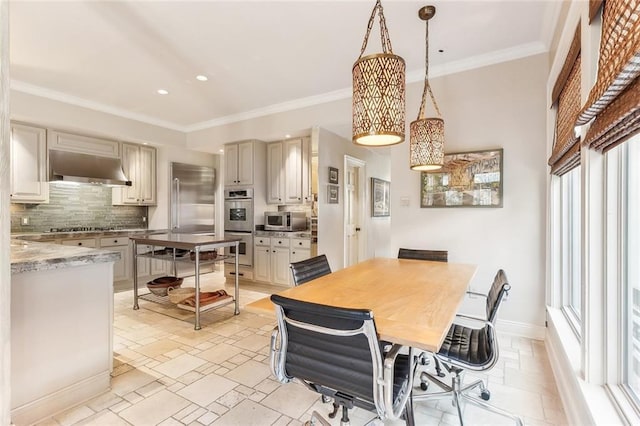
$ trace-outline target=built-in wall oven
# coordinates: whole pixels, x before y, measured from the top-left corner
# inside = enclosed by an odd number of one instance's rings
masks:
[[[244,232],[231,232],[225,231],[225,238],[241,238],[238,249],[238,261],[239,265],[252,267],[253,249],[253,234]],[[235,247],[231,247],[228,249],[230,254],[235,254]],[[225,260],[225,262],[230,263],[234,263],[235,261],[233,257]]]
[[[253,253],[253,240],[254,222],[253,199],[253,188],[246,189],[226,189],[224,205],[225,207],[225,238],[241,238],[238,249],[238,257],[239,265],[243,266],[252,267]],[[224,261],[228,263],[234,263],[234,258],[230,258]],[[235,247],[230,247],[230,253],[235,255]]]
[[[253,189],[225,189],[225,199],[224,203],[225,209],[225,221],[224,225],[225,231],[246,232],[253,232],[254,217],[253,206]]]

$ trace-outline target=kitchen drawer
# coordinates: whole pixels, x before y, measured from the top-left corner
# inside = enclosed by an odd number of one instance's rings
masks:
[[[95,248],[97,247],[96,240],[95,238],[91,238],[87,239],[81,239],[63,240],[61,245],[75,246],[79,246],[91,248]]]
[[[310,249],[311,245],[311,241],[310,239],[306,239],[292,238],[290,242],[291,246],[291,248],[303,248]]]
[[[290,243],[290,242],[289,238],[272,238],[272,247],[289,247]]]
[[[254,244],[256,246],[270,246],[271,244],[271,238],[267,237],[255,237]]]
[[[105,247],[124,246],[128,245],[129,240],[127,236],[123,236],[119,237],[109,237],[101,238],[100,241],[100,247]]]

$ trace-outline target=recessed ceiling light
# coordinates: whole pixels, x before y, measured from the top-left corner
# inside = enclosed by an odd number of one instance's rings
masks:
[[[197,80],[202,81],[207,81],[208,79],[208,77],[204,75],[197,75],[196,78]]]
[[[148,143],[147,142],[143,142],[143,145],[148,145]]]
[[[291,135],[290,134],[286,134],[285,137],[286,138],[291,138]]]
[[[224,149],[219,149],[220,154],[221,153],[224,153]]]
[[[167,90],[163,89],[159,89],[158,88],[157,93],[163,95],[167,95],[170,93]]]

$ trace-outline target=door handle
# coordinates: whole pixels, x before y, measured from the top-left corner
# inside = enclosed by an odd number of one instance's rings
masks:
[[[360,227],[356,227],[355,230],[357,232],[358,232],[362,229]]]
[[[175,196],[174,211],[175,211],[173,228],[175,229],[179,229],[180,225],[180,183],[179,178],[174,178],[175,186]]]

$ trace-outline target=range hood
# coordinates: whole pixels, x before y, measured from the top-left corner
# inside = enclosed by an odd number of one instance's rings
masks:
[[[49,181],[60,181],[112,185],[131,186],[132,184],[125,175],[122,166],[121,160],[117,158],[107,157],[56,150],[49,150]]]

